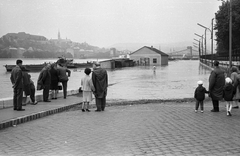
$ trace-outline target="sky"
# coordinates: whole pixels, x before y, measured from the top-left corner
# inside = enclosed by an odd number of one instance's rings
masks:
[[[44,36],[50,39],[56,39],[59,30],[62,38],[66,38],[76,42],[86,42],[91,45],[102,47],[107,47],[119,43],[145,43],[158,44],[182,42],[194,43],[194,39],[200,39],[193,33],[204,34],[204,29],[196,24],[199,23],[207,27],[211,28],[211,20],[219,9],[221,2],[217,0],[0,0],[0,37],[9,33],[25,32],[31,34]],[[207,31],[207,37],[210,41],[210,31]]]

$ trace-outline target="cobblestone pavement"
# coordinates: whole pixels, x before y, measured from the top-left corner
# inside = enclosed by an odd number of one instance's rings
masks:
[[[126,106],[117,106],[107,107],[105,112],[96,112],[92,109],[89,113],[76,110],[61,113],[50,116],[2,130],[0,132],[0,155],[19,156],[34,155],[39,156],[66,155],[73,156],[77,155],[102,156],[143,156],[175,155],[179,156],[184,155],[236,155],[240,155],[240,110],[232,110],[233,117],[227,117],[225,111],[223,104],[219,113],[214,113],[210,112],[211,106],[206,104],[204,113],[194,113],[194,103],[163,103],[159,104],[149,104]]]

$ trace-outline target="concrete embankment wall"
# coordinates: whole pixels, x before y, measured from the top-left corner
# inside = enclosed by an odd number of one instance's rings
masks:
[[[0,109],[9,108],[13,107],[13,98],[4,98],[0,99]],[[35,100],[41,102],[39,101],[43,101],[43,97],[41,93],[35,95]],[[78,94],[78,90],[68,90],[67,93],[67,95],[73,95]],[[63,93],[61,90],[58,94],[58,98],[63,97]],[[52,98],[51,93],[50,91],[49,98],[50,99]],[[26,101],[30,101],[29,95],[28,98]],[[25,103],[28,104],[30,103]]]

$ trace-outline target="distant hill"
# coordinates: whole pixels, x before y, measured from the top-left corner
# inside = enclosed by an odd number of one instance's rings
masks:
[[[87,44],[86,42],[82,43],[74,42],[69,39],[52,39],[48,40],[46,37],[38,35],[34,35],[23,32],[18,32],[20,33],[9,33],[5,35],[0,38],[0,57],[3,58],[27,57],[28,58],[45,58],[58,57],[63,55],[66,57],[73,57],[76,53],[79,57],[83,56],[84,57],[89,53],[99,53],[109,51],[109,49],[101,48]]]
[[[108,47],[112,47],[116,48],[116,49],[121,51],[122,50],[126,50],[135,51],[143,47],[144,46],[153,46],[153,47],[162,51],[166,53],[168,53],[174,51],[182,50],[187,48],[187,46],[191,46],[192,44],[192,42],[188,42],[187,41],[183,42],[169,43],[150,44],[152,43],[120,43],[114,44]]]

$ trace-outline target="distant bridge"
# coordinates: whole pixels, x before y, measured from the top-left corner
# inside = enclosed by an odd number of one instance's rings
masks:
[[[199,56],[199,52],[195,50],[194,51],[190,45],[189,47],[186,48],[188,49],[178,50],[180,51],[175,51],[168,53],[169,57],[174,58],[180,59],[185,58],[198,58]]]

